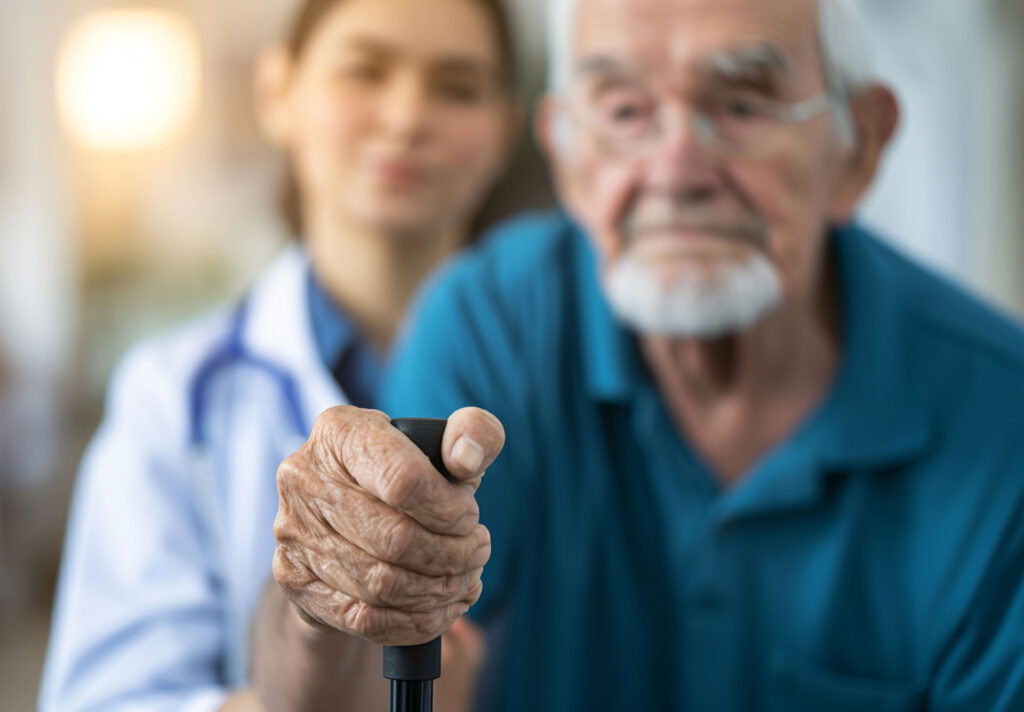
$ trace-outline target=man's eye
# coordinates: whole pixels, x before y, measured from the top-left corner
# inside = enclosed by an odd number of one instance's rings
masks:
[[[753,120],[765,117],[766,113],[763,102],[750,97],[733,96],[731,97],[722,97],[716,103],[715,110],[725,117],[742,121]]]
[[[729,114],[737,118],[752,118],[758,115],[756,108],[752,103],[742,100],[733,100],[726,106]]]
[[[651,113],[650,104],[642,99],[633,97],[611,97],[599,103],[599,112],[608,123],[618,126],[626,126],[645,121]]]
[[[617,123],[631,122],[642,118],[643,113],[642,108],[638,105],[632,105],[626,104],[612,107],[610,114],[610,118]]]

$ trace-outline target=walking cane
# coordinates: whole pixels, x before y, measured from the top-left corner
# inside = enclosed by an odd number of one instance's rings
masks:
[[[433,702],[433,681],[441,676],[441,637],[423,644],[412,646],[383,646],[383,676],[390,680],[390,712],[432,712]],[[391,423],[417,445],[427,456],[434,467],[450,482],[456,481],[444,466],[441,452],[442,438],[446,424],[446,420],[428,419],[394,419]]]

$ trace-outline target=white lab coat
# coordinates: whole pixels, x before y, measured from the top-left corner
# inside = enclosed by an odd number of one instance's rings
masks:
[[[272,524],[277,510],[276,471],[281,461],[301,445],[318,413],[346,399],[319,356],[308,312],[305,281],[310,266],[302,249],[292,246],[270,266],[246,299],[246,309],[225,308],[165,335],[144,342],[128,353],[112,378],[104,420],[84,458],[72,508],[40,704],[44,712],[127,711],[205,712],[219,708],[232,687],[246,682],[248,629],[261,592],[270,574],[274,543]],[[235,350],[230,347],[233,329],[239,325]]]

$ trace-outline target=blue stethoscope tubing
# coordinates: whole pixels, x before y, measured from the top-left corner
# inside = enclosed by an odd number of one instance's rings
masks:
[[[235,311],[228,338],[222,346],[209,355],[197,371],[191,385],[189,400],[190,443],[195,447],[204,443],[203,421],[206,399],[210,384],[222,369],[235,364],[245,364],[261,370],[277,382],[288,409],[290,418],[298,434],[308,433],[302,409],[298,385],[294,376],[279,366],[246,350],[243,341],[243,333],[248,314],[248,299],[243,299]]]

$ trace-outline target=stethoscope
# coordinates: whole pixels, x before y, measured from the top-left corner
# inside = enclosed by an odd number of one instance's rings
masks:
[[[244,298],[234,312],[228,337],[223,344],[207,357],[196,372],[191,384],[189,398],[189,442],[194,447],[201,447],[205,441],[203,423],[206,399],[212,381],[223,369],[233,365],[246,365],[260,370],[277,383],[296,433],[304,436],[308,431],[302,409],[298,384],[294,376],[279,366],[248,351],[243,344],[243,333],[249,310],[249,300]]]
[[[226,537],[219,524],[223,496],[216,483],[216,452],[205,431],[204,417],[214,381],[228,369],[240,365],[251,367],[264,374],[273,381],[280,392],[293,431],[291,435],[298,444],[305,440],[309,432],[302,411],[297,378],[276,364],[247,350],[243,342],[243,334],[249,313],[249,299],[244,298],[233,313],[227,338],[204,359],[194,376],[189,387],[189,443],[192,460],[192,486],[196,496],[203,533],[211,550],[217,551],[225,567],[230,565],[231,557],[226,548]],[[227,672],[231,679],[240,683],[246,680],[248,657],[244,645],[232,645],[228,653]],[[230,626],[243,630],[248,622],[229,614]],[[224,582],[228,589],[232,588],[230,575]]]

